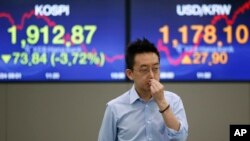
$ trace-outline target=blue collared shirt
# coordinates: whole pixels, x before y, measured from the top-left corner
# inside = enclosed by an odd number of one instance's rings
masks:
[[[131,89],[122,95],[108,102],[100,130],[99,134],[98,141],[172,141],[170,140],[179,141],[183,141],[187,140],[188,132],[188,125],[186,116],[184,108],[182,101],[179,96],[173,93],[168,91],[164,91],[164,95],[170,105],[170,107],[175,115],[179,121],[181,125],[179,131],[176,131],[167,127],[156,103],[153,98],[146,102],[140,99],[133,85]]]

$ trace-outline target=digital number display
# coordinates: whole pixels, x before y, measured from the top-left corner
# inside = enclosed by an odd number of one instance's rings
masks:
[[[28,1],[4,0],[0,0],[0,81],[90,81],[125,81],[125,76],[124,71],[125,67],[124,62],[125,34],[125,7],[124,1],[110,0],[101,1],[99,0],[86,0],[80,1],[76,0],[68,1],[45,0],[41,1],[34,0]]]
[[[157,1],[151,0],[146,1],[140,0],[131,1],[132,8],[131,15],[131,40],[134,40],[138,38],[145,37],[154,42],[157,46],[161,56],[161,79],[164,81],[250,81],[250,55],[250,37],[249,33],[250,29],[250,21],[248,20],[250,16],[250,0],[244,0],[240,1],[234,0],[223,0],[219,1],[211,0],[192,0],[188,1],[182,0],[161,0]]]
[[[227,81],[250,81],[250,55],[250,37],[249,33],[250,29],[250,0],[202,0],[192,0],[188,1],[184,0],[129,0],[129,2],[124,0],[84,0],[80,1],[76,0],[68,1],[45,0],[41,1],[34,0],[28,1],[6,0],[0,0],[0,82],[51,81],[60,81],[64,82],[71,81],[126,81],[125,71],[124,51],[128,42],[144,37],[156,44],[161,56],[161,72],[160,76],[162,81]]]

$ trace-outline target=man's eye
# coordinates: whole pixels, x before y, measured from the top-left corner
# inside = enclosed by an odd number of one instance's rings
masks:
[[[159,67],[157,67],[152,69],[155,71],[159,70]]]
[[[141,69],[141,72],[147,72],[149,70],[147,69]]]

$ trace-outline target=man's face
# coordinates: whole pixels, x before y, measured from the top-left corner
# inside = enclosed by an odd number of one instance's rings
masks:
[[[134,59],[134,63],[133,70],[131,70],[131,78],[134,80],[135,86],[138,90],[142,91],[146,91],[150,90],[149,83],[150,79],[154,79],[159,81],[160,72],[159,68],[160,66],[158,56],[154,53],[140,53],[142,54],[137,54]]]

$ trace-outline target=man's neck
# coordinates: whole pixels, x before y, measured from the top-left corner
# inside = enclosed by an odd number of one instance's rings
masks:
[[[138,93],[139,97],[145,101],[149,101],[152,97],[152,96],[149,91],[145,92],[146,91],[141,91],[136,89],[137,93]]]

